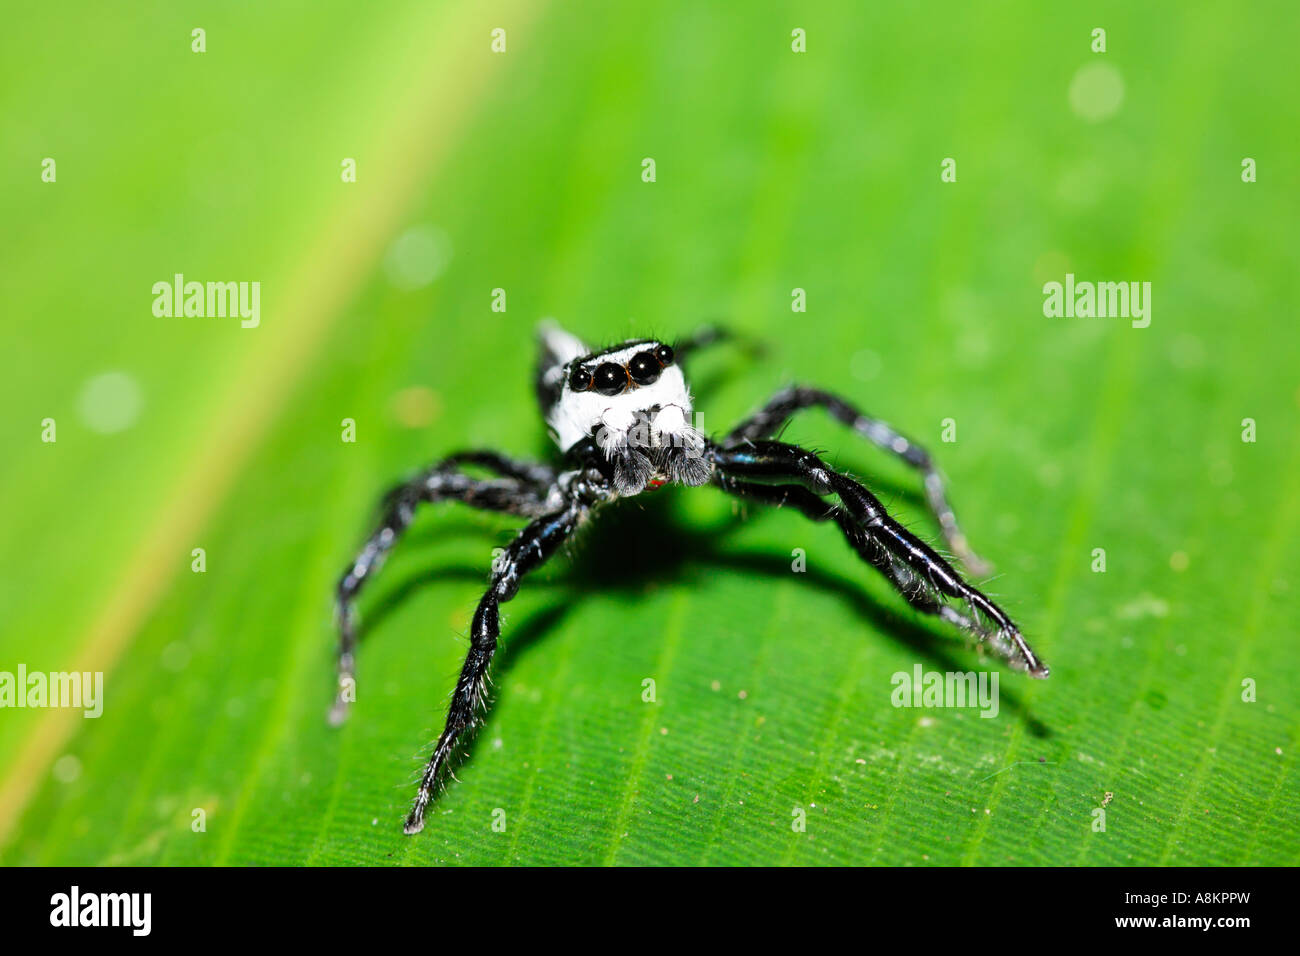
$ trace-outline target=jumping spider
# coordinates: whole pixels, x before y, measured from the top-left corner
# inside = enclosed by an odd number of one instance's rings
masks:
[[[485,681],[499,634],[499,605],[515,596],[524,575],[543,564],[597,508],[670,482],[693,486],[711,483],[728,493],[777,506],[790,505],[814,521],[834,520],[855,552],[885,576],[913,608],[946,620],[991,646],[1011,666],[1042,679],[1049,674],[1006,613],[958,574],[951,564],[893,519],[871,492],[806,449],[770,439],[797,411],[816,406],[922,473],[928,504],[952,553],[974,574],[988,569],[970,549],[945,496],[944,482],[926,451],[879,420],[866,416],[833,394],[805,387],[785,388],[718,442],[707,438],[691,426],[692,400],[679,363],[692,351],[721,337],[712,329],[672,346],[656,340],[630,341],[595,352],[556,325],[541,328],[536,390],[545,419],[562,453],[562,466],[519,462],[491,450],[466,451],[451,456],[390,491],[384,500],[382,521],[338,583],[339,689],[330,721],[341,723],[354,696],[355,599],[410,523],[420,503],[453,501],[530,520],[492,565],[489,585],[472,618],[470,648],[455,688],[445,726],[424,771],[403,831],[410,835],[422,830],[427,809],[454,747],[485,707]],[[460,466],[475,465],[497,475],[486,480],[464,474]]]

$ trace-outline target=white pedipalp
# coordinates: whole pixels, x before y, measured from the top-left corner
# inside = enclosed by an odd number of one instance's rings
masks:
[[[596,433],[597,443],[607,456],[628,444],[628,437],[637,420],[634,410],[625,406],[611,406],[602,413]]]

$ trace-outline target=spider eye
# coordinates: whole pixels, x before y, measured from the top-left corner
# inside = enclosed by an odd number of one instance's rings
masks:
[[[662,367],[655,354],[649,351],[645,351],[634,355],[627,366],[631,379],[639,385],[645,386],[652,384],[657,381],[662,371]]]
[[[628,382],[626,370],[617,364],[606,362],[597,367],[594,373],[594,389],[603,395],[610,396],[618,395],[624,390]]]
[[[591,372],[587,369],[579,365],[574,367],[569,376],[568,383],[571,390],[577,392],[587,391],[591,386]]]
[[[662,366],[666,367],[674,363],[674,352],[672,348],[666,345],[659,345],[654,352],[655,357]]]

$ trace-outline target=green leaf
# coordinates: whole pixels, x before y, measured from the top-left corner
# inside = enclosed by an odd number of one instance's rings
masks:
[[[103,716],[47,708],[0,710],[0,860],[7,864],[1291,864],[1299,860],[1294,572],[1300,559],[1300,338],[1294,331],[1300,190],[1292,168],[1295,10],[1234,2],[1169,19],[1155,10],[1114,7],[1098,22],[1029,2],[924,15],[901,9],[673,3],[646,10],[598,3],[404,4],[358,18],[354,6],[158,9],[145,21],[29,9],[0,38],[0,56],[20,81],[1,90],[4,338],[0,670],[104,672]],[[445,452],[480,445],[531,457],[551,454],[530,392],[534,325],[545,315],[598,342],[727,321],[766,351],[718,346],[691,369],[704,426],[719,433],[793,379],[840,392],[931,448],[974,545],[999,571],[986,585],[1053,668],[1043,683],[990,664],[940,623],[919,617],[825,525],[731,501],[714,489],[659,491],[612,507],[507,605],[487,720],[419,837],[403,837],[400,824],[465,651],[464,635],[492,557],[518,524],[449,507],[422,514],[364,599],[357,704],[342,730],[325,725],[333,685],[331,591],[388,485]],[[915,475],[815,411],[783,433],[865,480],[918,534],[936,540]],[[261,320],[154,317],[151,288],[179,272],[194,280],[261,282]],[[1152,322],[1044,316],[1043,284],[1081,280],[1151,282]],[[893,674],[992,670],[1000,677],[999,714],[892,706]],[[1095,26],[1108,29],[1109,53],[1090,52]],[[207,29],[207,53],[190,52],[194,26]],[[41,158],[57,160],[57,182],[41,182]],[[494,27],[507,29],[507,53],[490,51]],[[1242,158],[1257,160],[1258,181],[1242,182]],[[1098,88],[1075,76],[1101,65]]]

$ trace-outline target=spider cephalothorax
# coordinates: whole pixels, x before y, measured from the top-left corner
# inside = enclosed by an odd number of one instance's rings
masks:
[[[673,347],[655,340],[630,341],[589,354],[581,342],[557,327],[542,328],[542,359],[538,374],[538,389],[547,423],[562,451],[570,454],[579,443],[592,442],[611,467],[615,489],[621,497],[638,494],[653,480],[699,485],[708,481],[712,469],[704,456],[705,438],[692,426],[692,399]]]
[[[871,491],[804,448],[770,439],[797,411],[816,406],[922,473],[927,502],[939,523],[947,546],[969,571],[980,573],[987,567],[972,553],[947,501],[943,479],[925,451],[880,420],[864,415],[843,399],[813,388],[787,387],[717,442],[694,428],[692,399],[679,363],[690,351],[719,337],[713,330],[672,345],[653,339],[636,340],[595,351],[555,325],[543,326],[536,387],[542,413],[562,453],[561,467],[516,461],[491,450],[467,451],[449,457],[388,492],[382,522],[339,581],[339,690],[331,718],[340,723],[354,698],[355,598],[410,523],[420,502],[453,501],[530,520],[493,563],[488,588],[472,617],[470,649],[453,695],[445,727],[430,756],[405,825],[407,834],[423,829],[425,813],[459,740],[473,726],[485,702],[484,685],[500,629],[499,605],[515,596],[524,575],[547,560],[595,510],[663,483],[713,484],[726,493],[778,506],[790,505],[813,521],[834,521],[858,556],[878,570],[915,610],[942,618],[986,644],[1013,667],[1043,678],[1049,673],[1006,613],[968,582],[945,559],[892,518]],[[467,464],[488,470],[494,477],[476,479],[462,470]]]

